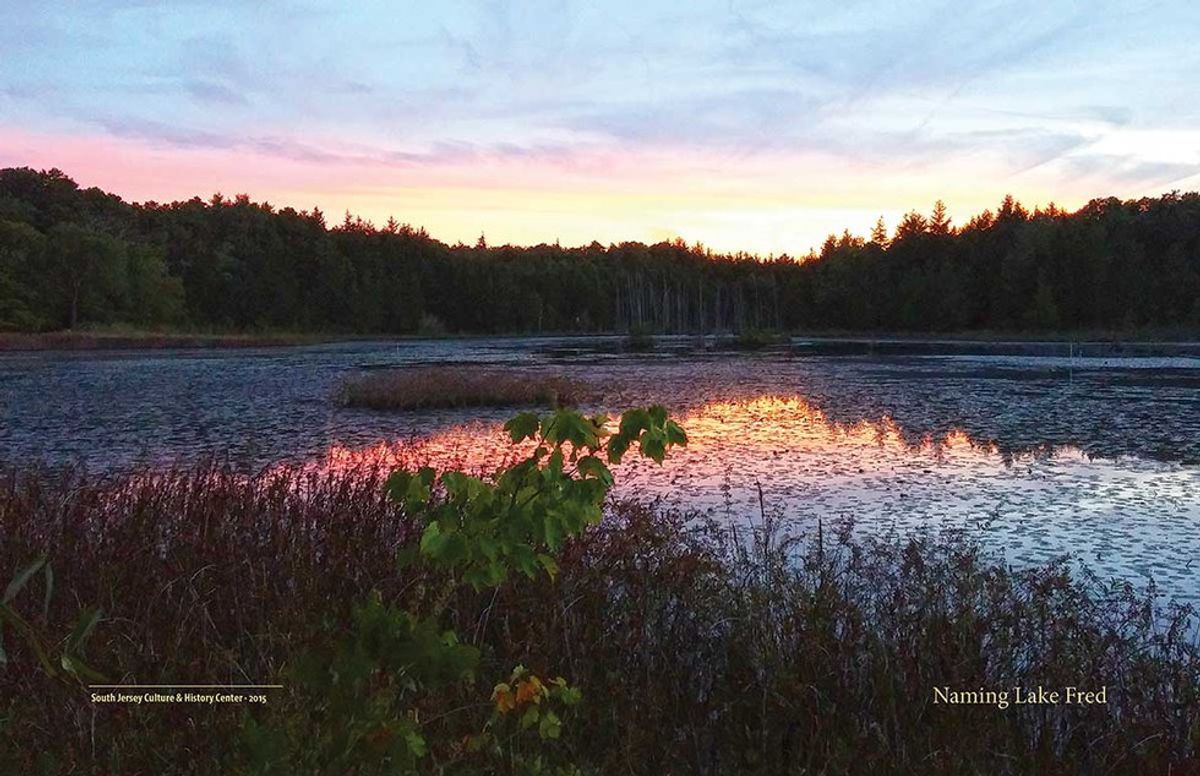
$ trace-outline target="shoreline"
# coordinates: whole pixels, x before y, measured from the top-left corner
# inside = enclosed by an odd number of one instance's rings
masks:
[[[314,334],[206,334],[143,331],[119,332],[78,332],[65,331],[41,333],[0,333],[0,353],[74,351],[194,349],[226,349],[301,346],[340,340],[337,336]]]
[[[942,333],[820,331],[790,333],[759,347],[739,347],[737,334],[651,334],[655,349],[688,350],[791,352],[800,355],[851,356],[1014,355],[1060,357],[1200,357],[1200,337],[1191,331],[1182,336],[1162,332],[1126,333],[1092,331],[1035,333],[990,331]],[[617,332],[586,332],[475,334],[428,336],[405,334],[274,333],[202,333],[134,331],[124,332],[67,331],[40,333],[0,333],[0,354],[40,352],[280,348],[356,342],[467,341],[535,339],[624,343],[629,335]]]

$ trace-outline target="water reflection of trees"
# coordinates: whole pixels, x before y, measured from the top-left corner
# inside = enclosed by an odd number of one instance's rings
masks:
[[[881,365],[877,362],[791,359],[766,362],[642,367],[626,376],[646,387],[648,397],[694,408],[716,401],[747,401],[766,396],[797,398],[819,410],[827,422],[846,429],[864,423],[892,425],[904,443],[915,448],[960,432],[973,444],[991,446],[1003,457],[1050,456],[1061,447],[1077,448],[1089,457],[1110,459],[1129,456],[1194,465],[1200,463],[1200,375],[1142,371],[1135,374],[1096,371],[1067,374],[1048,369],[1001,370],[954,365],[943,368],[899,363]]]
[[[815,381],[805,387],[805,399],[823,412],[830,422],[845,426],[888,419],[908,445],[917,446],[959,431],[974,444],[992,447],[1008,460],[1015,456],[1048,457],[1061,447],[1077,448],[1090,458],[1137,457],[1194,464],[1200,463],[1200,403],[1194,389],[1165,386],[1135,390],[1115,387],[1096,377],[1063,386],[1059,380],[931,380],[922,385],[908,380],[881,381],[861,390]],[[1190,390],[1191,396],[1179,395]]]
[[[689,448],[676,454],[674,464],[699,477],[718,477],[734,462],[756,469],[775,469],[773,462],[823,461],[837,470],[865,472],[889,468],[902,459],[970,465],[1009,465],[1015,461],[1048,458],[1067,451],[1077,456],[1078,450],[1042,443],[1019,449],[1002,449],[992,440],[973,436],[958,426],[932,432],[904,426],[887,414],[844,413],[835,418],[802,395],[759,394],[697,401],[679,410],[680,421],[689,432]],[[362,445],[334,444],[307,464],[319,470],[414,468],[428,463],[483,474],[519,454],[509,443],[498,422],[469,421],[432,427],[427,434],[401,439],[385,439]]]
[[[748,458],[768,454],[786,440],[792,450],[832,450],[838,445],[891,445],[893,455],[970,452],[1007,465],[1017,460],[1046,459],[1065,454],[1109,459],[1127,457],[1200,464],[1200,395],[1192,381],[1177,374],[1093,372],[1068,376],[1046,369],[999,370],[996,366],[914,360],[665,358],[660,361],[634,360],[571,367],[572,373],[603,387],[608,394],[593,409],[616,410],[635,404],[662,402],[680,413],[695,440],[733,436],[719,445],[719,454]],[[472,466],[489,466],[500,459],[505,441],[497,432],[495,444],[481,444],[480,428],[499,427],[504,413],[474,411],[445,413],[422,424],[417,447],[411,441],[401,446],[405,452],[441,460],[453,456]],[[397,440],[381,417],[361,428],[358,442],[333,443],[328,449],[343,457],[332,465],[395,458],[397,445],[390,441],[371,451],[380,440]],[[739,413],[738,421],[721,424],[721,414]],[[811,433],[804,437],[795,426],[806,423]],[[459,428],[474,423],[466,436]]]
[[[706,427],[710,425],[722,426],[726,414],[741,410],[744,428],[737,442],[751,449],[769,447],[772,441],[785,442],[790,435],[794,440],[796,424],[809,424],[816,432],[803,435],[802,445],[810,451],[818,451],[822,448],[853,447],[891,448],[896,454],[917,454],[940,459],[946,455],[968,451],[976,457],[995,457],[1007,465],[1018,459],[1048,459],[1066,450],[1079,453],[1073,446],[1040,442],[1020,447],[1003,447],[992,439],[971,433],[959,425],[930,428],[906,426],[886,411],[846,411],[831,414],[809,398],[798,395],[767,394],[710,401],[697,406],[681,417],[693,434],[716,436],[717,432]],[[754,418],[753,424],[745,423],[747,414]]]

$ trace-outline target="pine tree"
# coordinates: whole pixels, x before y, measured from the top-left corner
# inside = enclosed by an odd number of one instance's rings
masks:
[[[886,248],[890,242],[884,218],[881,214],[877,220],[871,232],[871,242],[881,247]]]
[[[928,224],[928,229],[930,233],[938,235],[947,235],[952,233],[951,219],[948,217],[946,207],[943,201],[939,199],[935,204],[930,218]]]

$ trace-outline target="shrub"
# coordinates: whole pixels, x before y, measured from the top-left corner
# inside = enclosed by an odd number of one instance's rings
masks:
[[[586,417],[567,409],[542,417],[530,412],[516,416],[505,425],[514,444],[531,440],[535,447],[527,458],[485,480],[459,471],[397,470],[387,480],[387,492],[421,528],[420,540],[402,549],[401,564],[427,566],[442,579],[431,600],[418,601],[406,608],[384,605],[377,593],[355,611],[351,628],[303,655],[292,677],[301,689],[299,700],[265,726],[248,719],[243,736],[252,751],[256,773],[338,772],[369,773],[421,772],[441,773],[450,767],[476,769],[482,773],[571,774],[577,769],[545,746],[522,747],[517,742],[535,729],[542,743],[561,737],[561,709],[577,704],[580,694],[562,678],[546,682],[519,666],[490,693],[495,710],[479,732],[463,736],[461,726],[445,720],[449,712],[429,718],[421,713],[456,690],[469,693],[479,662],[479,649],[461,643],[454,630],[441,630],[450,597],[463,585],[477,591],[498,588],[517,572],[532,580],[544,573],[556,577],[561,544],[601,520],[603,503],[614,480],[606,464],[619,462],[633,443],[641,454],[660,463],[670,446],[686,443],[686,437],[661,407],[626,411],[615,433],[609,434],[607,416]]]
[[[631,328],[624,342],[625,349],[632,352],[644,352],[653,350],[655,347],[655,341],[652,333],[649,327],[638,325]]]
[[[785,344],[789,341],[787,336],[780,332],[772,330],[752,328],[740,330],[731,345],[733,349],[742,350],[757,350],[772,346]]]
[[[418,326],[417,332],[418,336],[432,338],[439,338],[447,336],[448,332],[444,322],[436,316],[430,313],[425,313],[421,316]]]

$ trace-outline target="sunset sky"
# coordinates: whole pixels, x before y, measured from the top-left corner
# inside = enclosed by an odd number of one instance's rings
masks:
[[[843,227],[865,234],[880,214],[893,226],[901,213],[943,199],[959,222],[1011,192],[1027,203],[1076,207],[1095,195],[1130,197],[1200,187],[1200,5],[1186,2],[706,2],[267,2],[9,1],[0,6],[0,166],[60,167],[79,181],[140,201],[244,193],[279,206],[320,207],[336,221],[346,209],[380,223],[391,214],[444,240],[569,244],[682,238],[722,250],[800,254]]]

